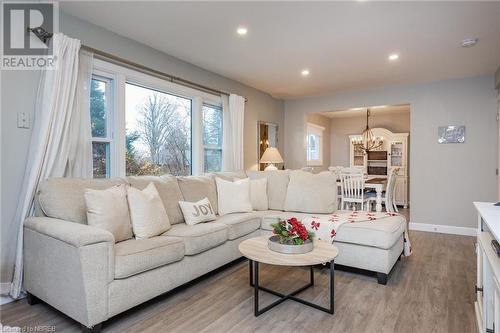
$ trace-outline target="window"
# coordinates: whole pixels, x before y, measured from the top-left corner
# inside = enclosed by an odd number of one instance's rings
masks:
[[[181,97],[130,83],[126,83],[126,175],[159,175],[167,173],[174,175],[191,175],[191,117],[192,101],[187,98]]]
[[[204,172],[216,172],[222,170],[222,134],[223,118],[222,107],[204,104],[202,109],[203,117],[203,134],[204,156]]]
[[[319,126],[314,124],[308,123],[307,126],[307,166],[319,166],[323,164],[323,159],[322,161],[323,153],[322,154],[323,147],[323,137],[324,127]]]
[[[95,58],[90,98],[90,106],[93,148],[94,177],[99,178],[132,175],[158,175],[165,174],[182,175],[199,174],[205,172],[220,171],[222,166],[222,102],[220,96],[211,94],[176,84],[160,78],[103,61]]]
[[[110,112],[112,108],[112,100],[111,96],[112,90],[112,81],[106,78],[94,75],[91,81],[90,100],[91,125],[92,139],[93,171],[94,178],[105,178],[110,176],[110,150],[112,141],[109,128],[110,118]]]

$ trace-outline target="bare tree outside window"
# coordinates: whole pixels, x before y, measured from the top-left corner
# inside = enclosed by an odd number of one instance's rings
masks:
[[[127,175],[158,175],[162,174],[187,175],[191,174],[191,100],[127,83],[126,93],[127,105],[127,121],[126,142],[127,146],[126,161],[126,169]]]

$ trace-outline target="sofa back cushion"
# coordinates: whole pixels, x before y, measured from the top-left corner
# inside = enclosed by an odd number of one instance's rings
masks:
[[[290,170],[266,171],[256,171],[250,170],[246,172],[250,179],[256,179],[267,178],[267,190],[269,205],[269,209],[274,210],[285,210],[285,201],[289,180]]]
[[[205,175],[203,176],[181,176],[177,177],[178,183],[183,196],[185,201],[192,202],[196,202],[201,200],[205,198],[208,198],[216,214],[218,213],[217,198],[217,194],[215,180],[213,175]]]
[[[295,170],[290,172],[290,180],[286,194],[285,207],[285,211],[290,211],[323,214],[328,214],[334,212],[337,207],[337,188],[335,175],[331,172],[322,172],[318,174],[314,174],[300,170]]]
[[[150,183],[154,184],[160,196],[169,219],[170,224],[175,224],[184,222],[183,215],[179,205],[179,201],[183,201],[184,199],[176,177],[169,175],[165,175],[161,176],[129,176],[127,179],[131,186],[141,190],[145,189]]]
[[[40,184],[37,197],[38,204],[41,211],[46,216],[59,219],[66,220],[78,223],[87,224],[87,212],[84,194],[86,189],[93,189],[100,190],[107,189],[116,185],[123,184],[127,184],[126,180],[122,178],[104,179],[59,178],[49,178]]]
[[[247,176],[245,172],[243,171],[224,171],[222,172],[216,172],[208,174],[206,175],[212,175],[215,177],[217,177],[227,181],[233,181],[236,179],[240,179],[247,178]]]

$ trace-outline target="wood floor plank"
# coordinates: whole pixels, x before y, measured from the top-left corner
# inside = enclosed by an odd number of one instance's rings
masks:
[[[287,301],[256,318],[253,314],[253,288],[249,287],[247,262],[241,262],[185,288],[154,299],[109,320],[103,326],[103,332],[124,332],[128,333],[145,332],[181,332],[185,333],[246,332],[315,332],[406,332],[451,332],[468,333],[476,332],[473,302],[474,298],[475,266],[474,237],[438,234],[412,231],[411,236],[414,253],[411,257],[403,259],[397,263],[386,286],[378,285],[375,277],[337,270],[335,274],[335,314],[331,315],[292,301]],[[23,300],[0,306],[0,320],[3,325],[27,327],[55,326],[57,332],[79,332],[79,325],[60,312],[45,304],[30,306]],[[261,285],[286,293],[308,282],[308,269],[261,265]],[[328,269],[315,269],[315,286],[301,293],[300,297],[319,304],[328,305]],[[262,292],[260,297],[262,306],[273,301],[275,297]]]

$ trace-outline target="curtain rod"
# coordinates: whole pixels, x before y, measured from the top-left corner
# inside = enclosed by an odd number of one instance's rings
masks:
[[[167,79],[168,81],[186,86],[186,87],[195,88],[214,95],[219,95],[223,94],[229,96],[230,93],[203,85],[189,80],[156,70],[152,68],[139,64],[100,50],[91,47],[86,45],[82,44],[80,48],[93,53],[98,58],[115,63],[115,64],[124,66],[131,69],[163,79]],[[28,26],[27,30],[32,32],[45,42],[54,35],[41,27],[35,28],[29,28]],[[245,102],[247,102],[247,98],[245,98]]]
[[[219,95],[223,94],[229,96],[230,93],[220,90],[216,89],[188,80],[166,73],[148,67],[128,60],[103,51],[87,46],[82,44],[81,48],[88,51],[93,53],[97,58],[115,63],[115,64],[124,66],[137,71],[157,77],[163,79],[167,79],[168,81],[186,86],[186,87],[195,88],[214,95]],[[245,103],[247,100],[245,97]]]

